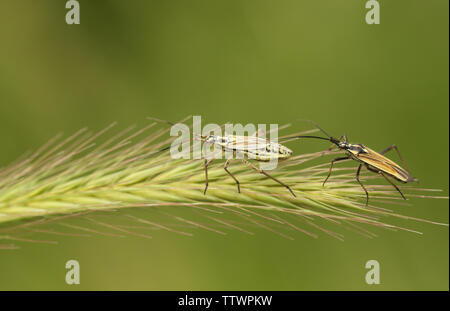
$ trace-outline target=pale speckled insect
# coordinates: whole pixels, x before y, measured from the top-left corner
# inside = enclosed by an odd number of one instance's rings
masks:
[[[293,191],[289,186],[270,175],[264,170],[255,166],[246,159],[252,159],[263,162],[270,161],[274,159],[279,160],[283,160],[288,158],[294,153],[290,149],[278,143],[256,136],[247,136],[227,135],[223,136],[211,135],[207,136],[199,136],[200,140],[206,144],[218,146],[223,152],[232,152],[234,156],[240,155],[239,159],[256,171],[270,178],[288,189],[293,196],[296,197]],[[208,167],[214,159],[214,157],[205,160],[204,166],[205,170],[205,186],[204,193],[206,193],[208,186]],[[224,170],[233,178],[237,185],[238,191],[240,194],[240,184],[236,177],[227,169],[232,159],[227,159],[224,165]]]

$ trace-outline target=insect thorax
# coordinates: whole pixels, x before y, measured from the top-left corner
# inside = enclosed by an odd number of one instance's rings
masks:
[[[361,161],[358,156],[361,154],[367,154],[368,152],[366,148],[361,144],[346,144],[345,149],[346,153],[353,159],[359,161]]]

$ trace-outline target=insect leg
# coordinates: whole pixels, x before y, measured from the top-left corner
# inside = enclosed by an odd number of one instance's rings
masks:
[[[331,174],[331,173],[333,166],[334,163],[340,161],[349,159],[349,157],[338,157],[340,158],[336,158],[332,160],[330,166],[328,174],[326,178],[323,183],[323,187],[324,186]]]
[[[247,165],[249,166],[258,172],[270,178],[278,183],[283,186],[287,188],[294,197],[296,197],[295,193],[294,193],[290,187],[274,177],[270,175],[263,170],[257,167],[248,161],[244,159],[242,161]]]
[[[366,196],[366,206],[368,205],[369,197],[368,191],[367,190],[363,184],[361,182],[359,178],[361,169],[362,168],[362,164],[361,163],[358,167],[356,174],[356,178],[357,182],[358,182],[365,192]]]
[[[228,166],[231,161],[231,159],[229,159],[225,162],[224,167],[224,169],[230,176],[231,177],[234,179],[237,185],[238,191],[239,194],[240,192],[240,183],[237,179],[227,168]]]
[[[209,160],[205,159],[204,165],[205,173],[205,185],[204,194],[205,196],[208,186],[208,171],[207,169],[209,165],[214,159],[213,158]]]
[[[408,172],[409,174],[409,170],[403,159],[403,158],[400,153],[398,147],[394,144],[390,146],[381,151],[380,154],[384,154],[392,150],[393,148],[396,151],[403,165]]]
[[[384,173],[380,171],[380,174],[395,188],[401,195],[404,200],[406,200],[406,198],[401,191],[397,186],[397,185],[394,184]]]

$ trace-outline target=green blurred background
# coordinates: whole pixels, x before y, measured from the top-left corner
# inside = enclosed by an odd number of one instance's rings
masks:
[[[191,114],[201,115],[206,123],[293,123],[298,118],[313,119],[335,135],[346,133],[351,141],[365,143],[378,151],[395,142],[422,187],[444,189],[443,195],[448,195],[449,182],[448,25],[449,2],[445,0],[411,0],[381,1],[381,25],[366,25],[364,0],[196,1],[137,1],[81,0],[81,25],[65,24],[65,0],[3,0],[0,4],[0,137],[1,144],[0,166],[8,164],[29,149],[35,149],[59,132],[69,133],[86,126],[96,131],[117,120],[122,127],[147,124],[146,115],[175,121]],[[293,242],[262,229],[254,229],[254,237],[235,231],[225,236],[197,229],[193,238],[155,231],[152,241],[136,237],[51,237],[58,240],[58,245],[19,243],[22,249],[0,251],[0,290],[95,289],[158,290],[449,290],[449,228],[404,221],[405,226],[421,231],[423,235],[401,232],[377,231],[379,238],[369,239],[347,232],[344,243],[321,233],[318,240],[293,232]],[[400,213],[448,223],[448,200],[414,199],[411,206],[394,208]],[[381,266],[381,285],[367,285],[364,280],[366,260],[377,259]],[[78,259],[81,266],[81,285],[65,285],[65,261]],[[291,145],[295,152],[305,152],[302,146]],[[318,148],[316,144],[303,146],[310,151]],[[144,216],[149,212],[136,210],[134,214]],[[50,237],[35,233],[34,237],[44,239]]]

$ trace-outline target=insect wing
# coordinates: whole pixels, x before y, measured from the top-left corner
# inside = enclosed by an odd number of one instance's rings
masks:
[[[271,143],[270,142],[264,139],[256,137],[257,136],[232,136],[232,140],[231,138],[225,147],[226,148],[231,150],[250,151],[257,151],[255,150],[261,151],[265,150],[267,145]]]
[[[384,172],[403,182],[413,181],[414,179],[407,171],[391,160],[369,148],[365,147],[366,153],[361,153],[357,156],[360,160],[369,165],[378,169],[379,170]]]

